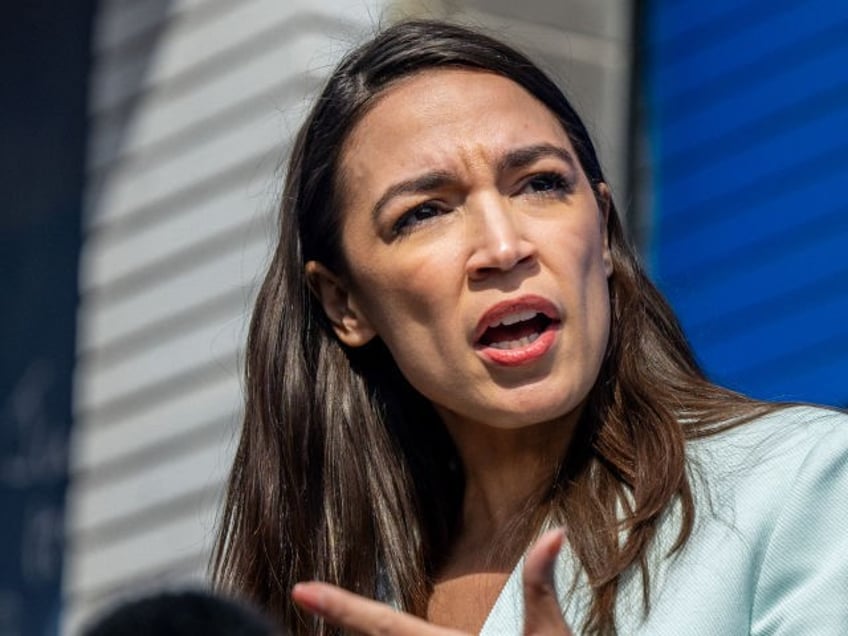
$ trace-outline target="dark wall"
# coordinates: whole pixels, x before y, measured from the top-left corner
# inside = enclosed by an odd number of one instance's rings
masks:
[[[843,195],[848,179],[848,4],[843,0],[681,0],[677,2],[647,1],[645,15],[647,51],[643,75],[647,88],[651,158],[654,166],[652,260],[653,274],[677,310],[700,359],[714,379],[762,398],[806,400],[848,406],[848,203]]]
[[[49,0],[7,3],[0,27],[0,201],[0,269],[4,286],[0,327],[0,507],[0,635],[40,635],[56,633],[60,607],[65,492],[67,481],[68,436],[71,423],[71,388],[76,323],[77,279],[84,163],[86,89],[93,1],[58,2]]]

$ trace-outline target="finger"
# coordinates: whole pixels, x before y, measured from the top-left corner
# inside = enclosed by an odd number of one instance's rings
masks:
[[[468,636],[461,632],[435,626],[411,615],[396,611],[388,605],[365,598],[329,584],[313,582],[295,584],[292,594],[293,600],[307,611],[323,618],[335,626],[374,636]]]
[[[573,636],[566,623],[556,593],[554,578],[554,566],[564,540],[564,533],[561,528],[544,533],[531,548],[526,557],[523,572],[524,600],[525,607],[524,630],[525,636],[557,635]]]

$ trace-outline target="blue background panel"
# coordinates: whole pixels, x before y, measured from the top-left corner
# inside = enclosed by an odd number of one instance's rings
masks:
[[[721,0],[710,3],[682,0],[647,3],[645,76],[654,181],[653,232],[650,257],[653,275],[675,308],[705,370],[717,381],[761,398],[806,400],[848,406],[848,200],[843,194],[848,187],[848,3],[843,0]]]

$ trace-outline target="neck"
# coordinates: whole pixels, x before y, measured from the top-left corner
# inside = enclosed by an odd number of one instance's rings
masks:
[[[483,424],[442,414],[446,426],[456,445],[463,464],[466,484],[462,515],[462,534],[468,539],[482,545],[489,544],[516,519],[516,515],[527,510],[527,505],[545,488],[550,484],[572,437],[579,413],[573,413],[556,420],[516,429],[496,428]]]

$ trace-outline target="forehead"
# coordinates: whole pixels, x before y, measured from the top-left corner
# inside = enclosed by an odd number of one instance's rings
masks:
[[[342,151],[341,170],[347,184],[356,190],[378,171],[382,177],[391,178],[386,169],[395,175],[434,168],[455,169],[459,163],[484,161],[513,147],[545,142],[558,144],[573,152],[568,138],[559,121],[547,107],[518,84],[502,76],[484,71],[457,69],[427,70],[400,81],[381,94],[351,132]]]

